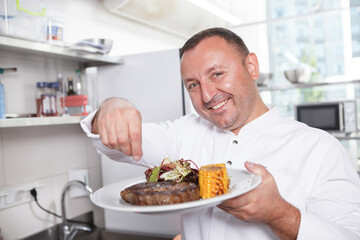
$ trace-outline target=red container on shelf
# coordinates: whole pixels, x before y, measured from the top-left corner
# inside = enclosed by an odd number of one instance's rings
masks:
[[[69,115],[74,116],[85,116],[89,114],[86,110],[86,106],[88,105],[87,97],[88,99],[87,95],[75,95],[71,96],[66,96],[65,99],[61,98],[62,108],[64,104],[65,101],[65,106]]]

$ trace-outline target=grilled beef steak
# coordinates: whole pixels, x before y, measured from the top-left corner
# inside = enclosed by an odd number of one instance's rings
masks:
[[[127,202],[134,205],[163,205],[180,203],[192,201],[200,199],[199,189],[198,185],[191,182],[182,182],[178,183],[174,181],[162,181],[154,183],[150,182],[146,182],[133,185],[121,191],[121,197]]]

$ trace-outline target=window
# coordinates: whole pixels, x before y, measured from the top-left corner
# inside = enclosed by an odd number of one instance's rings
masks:
[[[232,29],[244,38],[250,50],[258,55],[261,72],[269,72],[273,74],[268,87],[275,87],[270,91],[260,91],[265,104],[274,104],[284,116],[294,117],[294,104],[307,102],[335,101],[349,99],[356,99],[358,108],[358,126],[360,126],[360,83],[352,84],[329,85],[309,88],[285,88],[291,85],[284,75],[284,71],[296,68],[303,64],[313,67],[313,71],[309,82],[319,82],[348,79],[353,80],[360,80],[360,0],[269,0],[264,2],[262,11],[267,13],[265,21],[244,24]],[[344,144],[355,160],[360,157],[360,141],[353,142],[346,140]]]
[[[350,0],[351,4],[349,5],[354,6],[350,8],[351,24],[352,45],[352,54],[354,58],[359,57],[360,57],[360,9],[359,4],[360,6],[360,0]]]
[[[300,64],[305,64],[313,68],[313,72],[309,82],[321,82],[327,79],[341,77],[348,75],[348,67],[346,64],[353,59],[347,59],[347,55],[355,58],[360,56],[360,0],[270,0],[268,6],[268,29],[270,38],[269,42],[270,68],[274,75],[271,85],[276,86],[282,86],[291,84],[286,79],[283,71],[292,69],[299,68]],[[296,89],[284,91],[273,91],[271,94],[271,103],[280,106],[282,112],[289,116],[293,116],[293,105],[302,102],[326,101],[334,99],[348,98],[349,86],[341,86],[337,85],[335,89],[331,87],[323,87],[307,89]],[[285,16],[279,17],[279,11],[283,12]],[[350,53],[346,52],[350,49]]]

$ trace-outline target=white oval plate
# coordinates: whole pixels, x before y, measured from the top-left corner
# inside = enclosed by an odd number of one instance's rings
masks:
[[[183,203],[167,205],[147,206],[140,206],[132,205],[124,201],[120,196],[120,192],[127,187],[142,182],[146,182],[144,177],[120,181],[103,187],[101,188],[91,195],[91,201],[96,205],[103,208],[117,211],[141,213],[154,214],[172,213],[193,211],[196,209],[211,207],[217,205],[226,200],[243,194],[250,191],[256,187],[261,183],[262,179],[260,175],[251,174],[243,170],[227,169],[230,180],[230,190],[228,193],[208,199],[204,199]]]

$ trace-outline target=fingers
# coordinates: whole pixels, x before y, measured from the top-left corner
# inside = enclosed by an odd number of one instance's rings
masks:
[[[110,144],[112,148],[122,151],[125,154],[129,156],[133,156],[135,160],[139,160],[142,156],[142,146],[141,123],[141,116],[137,111],[135,112],[129,110],[123,114],[120,120],[115,123],[115,131],[113,132],[108,130],[107,135],[116,138],[114,139],[109,139]]]
[[[219,205],[217,206],[224,210],[229,210],[242,208],[248,205],[253,201],[252,196],[249,192],[233,198],[225,201],[223,202]]]
[[[255,211],[254,210],[254,203],[247,199],[244,199],[244,197],[240,197],[239,199],[236,198],[225,201],[222,204],[218,205],[219,208],[228,213],[233,215],[242,220],[247,221],[251,220],[251,219],[254,215]]]
[[[262,181],[260,185],[250,191],[246,193],[236,197],[223,202],[223,203],[218,206],[221,209],[229,213],[242,220],[252,222],[269,222],[272,218],[274,214],[284,201],[284,199],[280,196],[275,180],[269,171],[263,166],[259,164],[255,164],[250,162],[245,162],[245,167],[250,173],[257,174],[262,176]]]
[[[110,139],[108,138],[111,137],[110,135],[109,137],[107,132],[108,132],[106,123],[105,121],[101,121],[101,119],[100,118],[97,122],[97,125],[98,133],[103,144],[108,147],[111,148],[112,148]]]
[[[112,122],[112,119],[104,118],[99,118],[98,123],[98,127],[100,138],[103,144],[109,148],[114,149],[120,149],[119,139],[126,138],[126,136],[121,137],[119,136],[119,132],[121,133],[122,131],[118,129],[122,129],[121,128],[118,123],[114,122]]]
[[[248,161],[246,161],[245,164],[245,168],[251,173],[263,176],[266,176],[268,173],[267,169],[262,165],[253,163]]]
[[[129,156],[133,156],[135,160],[139,160],[142,156],[142,149],[141,116],[139,111],[129,103],[122,100],[112,99],[104,103],[100,106],[98,115],[96,121],[96,126],[103,144],[109,148],[118,150]]]
[[[129,127],[129,123],[123,119],[116,119],[118,120],[114,123],[115,125],[115,131],[110,133],[112,137],[114,137],[113,141],[113,145],[112,148],[122,151],[124,154],[128,155],[132,155],[130,138]]]
[[[131,149],[131,154],[134,158],[134,160],[140,160],[142,156],[142,144],[141,119],[139,118],[135,118],[133,122],[129,126],[130,139]]]

